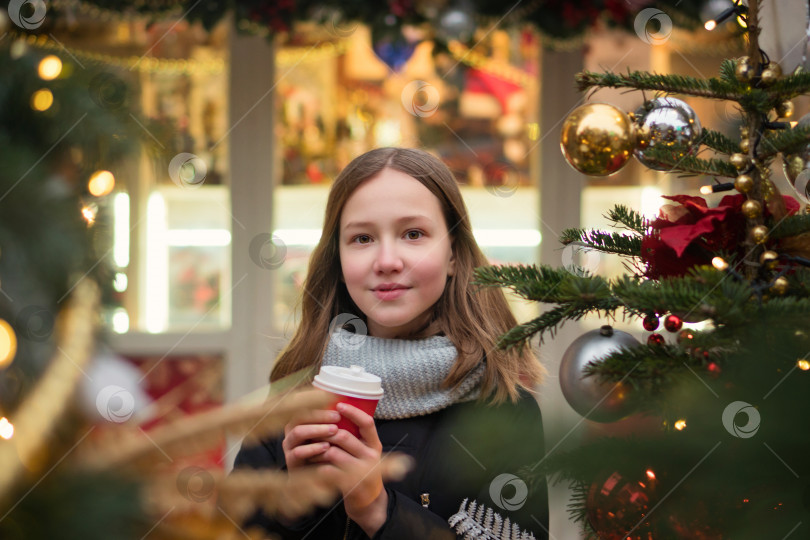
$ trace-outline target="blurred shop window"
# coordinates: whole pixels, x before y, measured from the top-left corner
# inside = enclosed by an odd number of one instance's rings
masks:
[[[434,43],[414,34],[406,45],[374,44],[369,28],[358,24],[349,35],[336,36],[314,26],[298,34],[306,37],[277,51],[277,65],[276,188],[274,198],[274,232],[288,248],[285,263],[277,273],[275,319],[285,334],[292,330],[310,252],[319,239],[327,193],[335,177],[350,160],[370,149],[383,146],[419,147],[438,155],[454,172],[468,206],[476,238],[492,263],[537,263],[540,239],[538,171],[539,129],[538,125],[540,40],[531,30],[482,29],[473,41],[474,49],[451,40],[447,50],[436,50]],[[513,300],[513,308],[520,320],[536,316],[536,306]]]
[[[98,94],[107,95],[118,86],[131,106],[152,122],[142,126],[148,145],[120,169],[115,189],[97,210],[110,226],[110,252],[114,274],[114,306],[105,313],[106,324],[116,333],[137,332],[161,333],[176,332],[202,332],[230,328],[231,240],[230,190],[228,185],[227,108],[227,72],[225,63],[227,24],[207,34],[181,21],[151,24],[130,21],[113,23],[108,34],[101,33],[98,47],[134,51],[135,56],[106,56],[112,74]],[[131,58],[141,58],[132,66]]]

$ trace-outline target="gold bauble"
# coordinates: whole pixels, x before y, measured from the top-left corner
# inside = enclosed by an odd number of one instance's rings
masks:
[[[579,106],[564,121],[561,132],[561,148],[568,163],[577,170],[585,174],[595,176],[606,176],[616,173],[628,162],[635,144],[632,124],[626,113],[611,105],[598,103]]]
[[[741,140],[740,144],[740,148],[742,152],[746,154],[749,152],[750,148],[750,139],[747,137]]]
[[[751,238],[755,243],[760,244],[764,243],[767,238],[768,234],[768,229],[763,225],[759,225],[754,227],[750,230],[750,234]]]
[[[779,295],[782,295],[786,293],[789,287],[789,282],[784,276],[780,276],[774,280],[774,282],[771,287],[772,291]]]
[[[789,118],[793,115],[794,109],[794,104],[790,101],[785,101],[775,108],[778,118]]]
[[[760,78],[762,85],[769,86],[776,82],[781,74],[781,70],[777,70],[772,68],[772,63],[762,71]]]
[[[736,178],[734,183],[734,187],[738,192],[743,193],[748,193],[754,186],[754,182],[751,176],[747,175],[741,175]]]
[[[801,155],[795,154],[785,156],[784,161],[784,173],[792,185],[798,176],[805,168],[805,161]]]
[[[753,79],[754,73],[754,68],[750,64],[749,59],[746,55],[737,60],[735,68],[735,75],[738,81],[743,82],[749,82]]]
[[[761,203],[755,200],[746,200],[742,205],[741,209],[743,214],[749,219],[753,219],[761,216],[762,212],[762,207]]]
[[[748,167],[750,163],[750,159],[747,155],[740,153],[735,153],[730,156],[729,161],[736,169],[741,170]]]
[[[760,263],[764,265],[766,268],[771,269],[775,267],[778,261],[778,255],[775,251],[769,250],[765,250],[760,256]]]

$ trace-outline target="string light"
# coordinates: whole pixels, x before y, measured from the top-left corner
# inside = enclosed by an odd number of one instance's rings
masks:
[[[56,78],[61,74],[62,68],[62,62],[60,58],[54,55],[48,55],[39,62],[38,69],[38,75],[44,80],[52,80]]]
[[[679,431],[681,431],[685,429],[687,424],[685,420],[683,419],[679,419],[681,420],[676,421],[674,425],[675,429]]]
[[[721,257],[717,256],[712,259],[712,264],[717,270],[724,271],[729,268],[729,264]]]
[[[94,204],[84,206],[81,210],[82,217],[85,219],[89,226],[91,226],[95,223],[98,207]]]
[[[806,371],[810,370],[810,362],[804,359],[801,359],[797,361],[797,367],[802,370]]]
[[[647,469],[646,472],[647,477],[651,480],[655,480],[656,478],[656,476],[653,470],[651,469]]]
[[[97,197],[101,197],[111,193],[115,185],[115,180],[114,175],[109,171],[105,170],[101,170],[93,173],[90,178],[88,184],[88,189],[91,194]]]
[[[726,9],[722,12],[718,16],[713,19],[711,19],[704,24],[705,30],[711,31],[715,29],[718,25],[731,17],[736,14],[739,15],[739,6],[736,5]]]
[[[0,438],[7,439],[5,440],[11,439],[14,433],[14,426],[5,416],[0,419]]]
[[[0,319],[0,369],[4,369],[10,365],[14,358],[17,350],[17,340],[16,335],[12,327],[7,321]]]
[[[52,105],[54,100],[52,92],[48,89],[40,89],[33,93],[31,99],[31,105],[32,109],[42,112],[48,110]]]
[[[734,183],[728,182],[730,183],[721,183],[709,185],[705,185],[700,188],[700,193],[704,195],[726,191],[734,190]]]

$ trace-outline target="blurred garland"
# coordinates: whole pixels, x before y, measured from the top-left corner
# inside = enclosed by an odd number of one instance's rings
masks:
[[[9,30],[8,35],[34,48],[59,54],[66,52],[75,60],[103,64],[107,66],[129,71],[134,71],[142,73],[158,73],[172,75],[217,75],[223,73],[225,69],[225,61],[222,57],[204,61],[200,60],[177,58],[160,58],[152,56],[141,56],[133,55],[123,56],[99,53],[67,46],[50,38],[46,35],[35,35]]]
[[[529,24],[537,28],[543,36],[544,45],[551,48],[570,48],[572,43],[578,46],[584,33],[597,25],[633,31],[637,13],[648,6],[663,10],[677,26],[692,28],[701,24],[700,11],[709,0],[587,0],[577,2],[566,0],[536,0],[517,5],[496,0],[446,0],[438,3],[425,0],[388,0],[384,3],[361,0],[232,0],[223,2],[212,0],[57,0],[51,3],[53,11],[69,19],[81,15],[104,20],[122,20],[145,19],[152,21],[181,17],[193,22],[200,22],[208,31],[227,17],[233,15],[236,28],[244,32],[262,35],[292,34],[296,22],[312,21],[322,24],[337,36],[354,21],[369,25],[376,36],[401,38],[403,25],[424,27],[435,34],[432,38],[443,43],[463,36],[447,34],[465,33],[465,26],[484,28],[498,26],[511,27]],[[450,12],[458,12],[465,21],[449,25],[443,16]]]

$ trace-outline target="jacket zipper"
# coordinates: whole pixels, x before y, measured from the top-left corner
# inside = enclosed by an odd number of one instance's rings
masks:
[[[350,523],[350,519],[347,515],[346,525],[343,540],[347,540],[348,538],[348,534]]]

